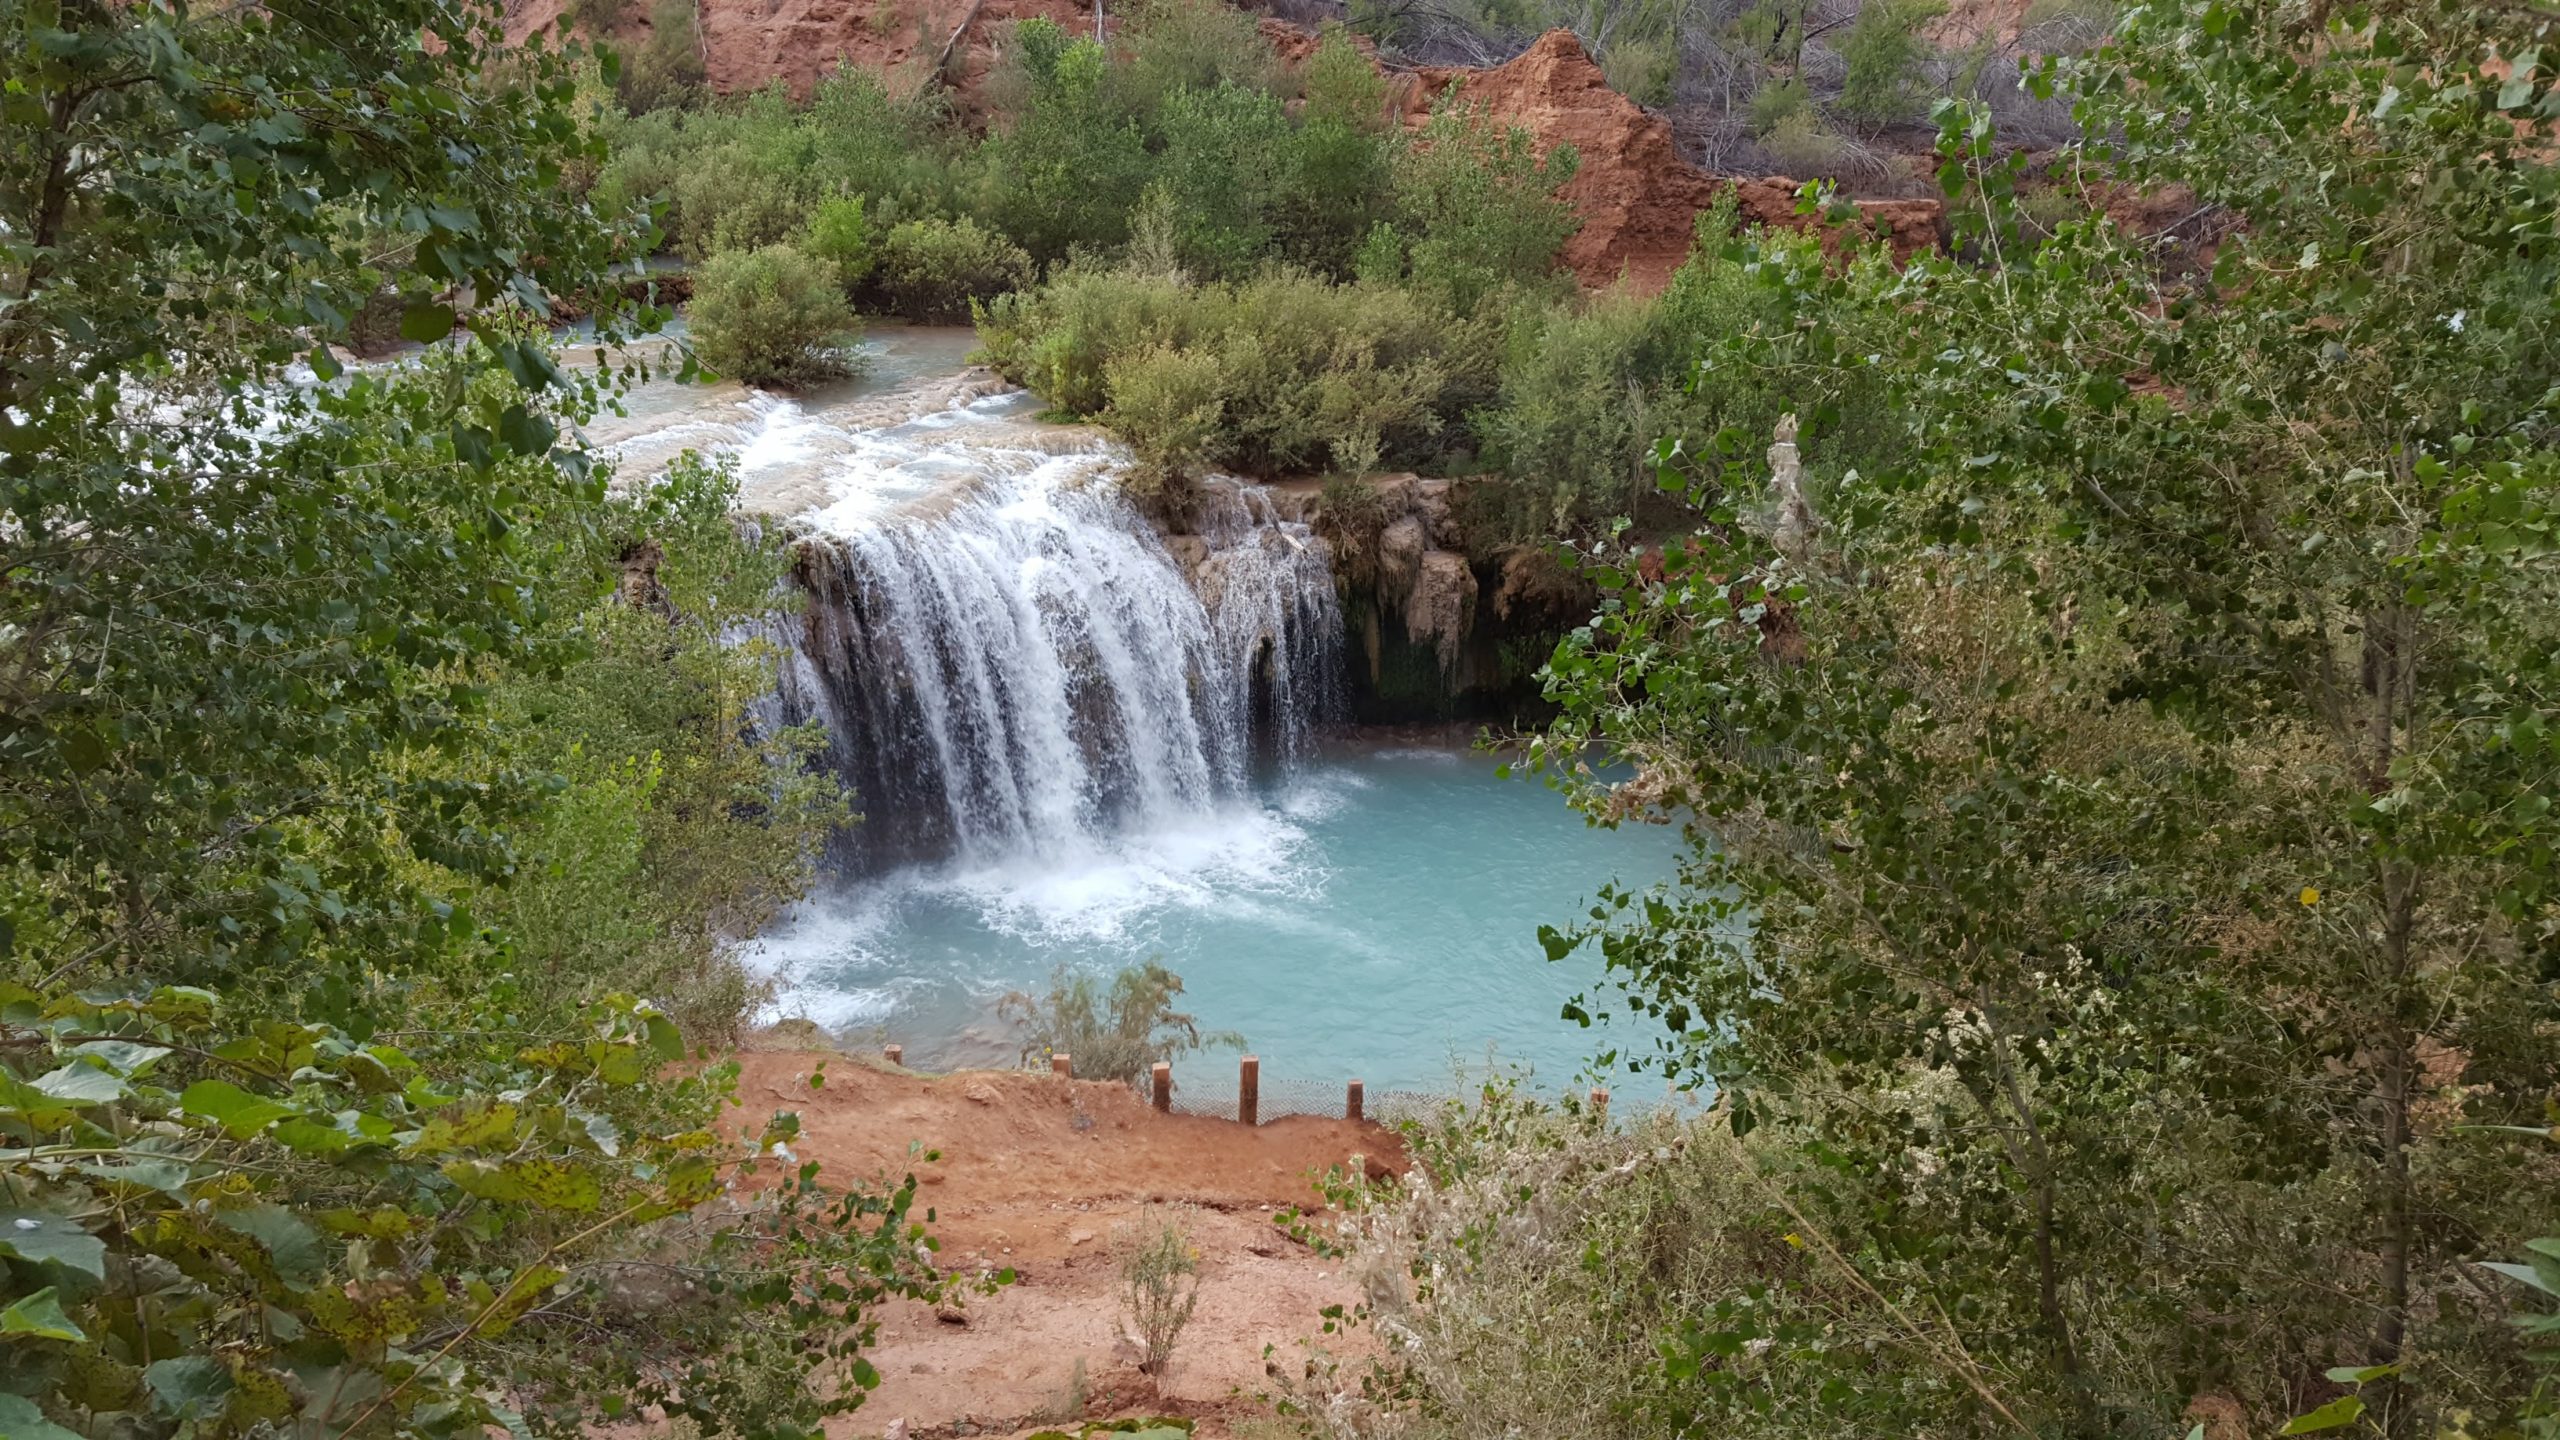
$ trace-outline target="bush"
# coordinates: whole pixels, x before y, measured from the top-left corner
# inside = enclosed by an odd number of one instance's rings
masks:
[[[834,196],[821,202],[811,217],[801,247],[813,258],[831,267],[841,288],[850,292],[867,279],[878,260],[865,216],[862,196]]]
[[[1057,1054],[1071,1055],[1078,1076],[1133,1082],[1154,1063],[1211,1046],[1244,1046],[1243,1037],[1232,1032],[1200,1032],[1194,1016],[1172,1009],[1183,990],[1181,979],[1157,961],[1150,960],[1114,975],[1107,993],[1097,987],[1094,977],[1059,966],[1045,998],[1014,991],[999,1000],[999,1016],[1027,1027],[1021,1054],[1025,1064]]]
[[[704,363],[723,375],[754,385],[803,386],[841,377],[851,370],[843,349],[858,327],[828,268],[791,246],[775,245],[754,250],[720,253],[696,272],[690,314],[694,348]]]
[[[1039,292],[990,309],[981,328],[991,364],[1062,409],[1112,420],[1115,412],[1146,416],[1152,444],[1179,433],[1188,452],[1193,442],[1183,421],[1206,413],[1202,385],[1214,373],[1216,434],[1199,454],[1211,463],[1264,476],[1326,467],[1358,472],[1390,457],[1417,463],[1436,454],[1436,440],[1465,409],[1490,397],[1497,368],[1498,318],[1444,315],[1410,290],[1390,285],[1338,284],[1299,271],[1275,270],[1238,285],[1186,283],[1173,276],[1070,269]],[[1190,352],[1187,357],[1115,368],[1116,362],[1159,348]],[[1123,402],[1121,384],[1142,384],[1148,393]]]
[[[1498,124],[1473,106],[1457,105],[1436,111],[1415,143],[1399,148],[1395,164],[1394,191],[1399,230],[1409,237],[1407,259],[1413,281],[1459,315],[1471,314],[1492,294],[1505,288],[1555,286],[1554,256],[1580,223],[1556,193],[1578,169],[1578,155],[1567,145],[1540,157],[1527,130]]]
[[[1149,1209],[1137,1222],[1137,1231],[1121,1261],[1124,1306],[1140,1339],[1144,1357],[1139,1368],[1154,1379],[1160,1392],[1164,1389],[1175,1344],[1197,1308],[1200,1283],[1199,1251],[1187,1228],[1174,1216]]]
[[[1171,216],[1174,249],[1183,267],[1204,278],[1236,278],[1248,273],[1274,245],[1275,221],[1297,179],[1296,135],[1275,96],[1223,82],[1215,90],[1175,92],[1158,117],[1164,145],[1148,195]]]
[[[1839,46],[1847,71],[1836,107],[1843,119],[1871,131],[1914,120],[1920,112],[1926,84],[1921,64],[1931,51],[1919,30],[1946,10],[1942,0],[1867,0]]]
[[[1809,91],[1800,77],[1788,76],[1762,84],[1752,95],[1748,109],[1751,128],[1756,136],[1766,137],[1791,120],[1812,110],[1813,104]]]
[[[1132,477],[1139,499],[1146,500],[1165,486],[1191,478],[1214,451],[1223,411],[1219,364],[1215,355],[1160,343],[1111,360],[1106,369],[1106,383],[1111,399],[1102,421],[1130,444],[1142,463],[1138,474]]]
[[[879,243],[873,283],[884,309],[919,323],[958,324],[971,318],[971,302],[1023,289],[1034,283],[1035,268],[1029,254],[1008,239],[964,217],[955,221],[936,219],[907,221],[891,228]]]

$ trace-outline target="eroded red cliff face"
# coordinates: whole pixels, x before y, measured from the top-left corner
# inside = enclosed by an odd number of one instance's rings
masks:
[[[778,79],[798,98],[805,98],[819,78],[844,63],[888,74],[907,68],[918,76],[935,63],[964,17],[971,17],[968,31],[952,51],[952,78],[965,95],[987,71],[994,57],[991,42],[1002,22],[1040,15],[1075,29],[1091,27],[1091,0],[986,0],[974,8],[970,0],[699,0],[700,40],[708,85],[720,94],[750,91]],[[504,0],[507,37],[517,43],[556,24],[569,0]],[[608,36],[627,53],[636,52],[651,36],[650,0],[625,0]]]
[[[1737,190],[1741,215],[1748,222],[1796,229],[1821,223],[1795,213],[1797,182],[1783,177],[1751,178],[1707,175],[1680,156],[1668,121],[1612,90],[1571,31],[1551,31],[1520,56],[1492,70],[1426,69],[1413,72],[1401,99],[1408,124],[1420,125],[1438,99],[1454,87],[1460,101],[1483,105],[1493,117],[1528,129],[1542,148],[1570,143],[1580,155],[1580,169],[1562,193],[1582,218],[1582,229],[1566,244],[1562,258],[1586,285],[1600,287],[1621,281],[1647,293],[1662,288],[1690,250],[1695,216],[1728,188]],[[1889,232],[1898,257],[1939,243],[1944,208],[1934,199],[1858,202],[1867,224]]]

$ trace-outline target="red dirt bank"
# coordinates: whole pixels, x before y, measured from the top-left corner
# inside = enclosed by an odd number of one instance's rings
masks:
[[[879,1068],[843,1055],[777,1052],[741,1054],[740,1104],[756,1124],[777,1108],[800,1112],[803,1133],[792,1149],[843,1182],[917,1175],[945,1267],[966,1272],[1013,1267],[1017,1284],[965,1306],[966,1324],[953,1324],[916,1305],[892,1307],[871,1358],[884,1385],[831,1435],[875,1436],[903,1417],[918,1435],[1028,1430],[1058,1407],[1082,1371],[1096,1416],[1138,1404],[1203,1416],[1203,1436],[1221,1434],[1223,1417],[1256,1409],[1247,1397],[1265,1387],[1265,1346],[1289,1363],[1321,1325],[1321,1308],[1359,1300],[1337,1266],[1288,1241],[1271,1219],[1280,1208],[1321,1204],[1310,1179],[1360,1156],[1378,1173],[1402,1171],[1402,1143],[1388,1130],[1336,1120],[1289,1119],[1253,1129],[1217,1120],[1155,1113],[1127,1087],[1027,1073],[971,1072],[936,1078]],[[1200,1311],[1184,1334],[1165,1402],[1135,1373],[1119,1340],[1114,1236],[1153,1202],[1188,1206],[1204,1264]],[[823,1087],[808,1083],[823,1063]]]

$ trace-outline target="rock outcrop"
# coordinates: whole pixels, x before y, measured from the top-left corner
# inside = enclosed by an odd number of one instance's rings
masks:
[[[995,29],[1003,22],[1038,15],[1054,19],[1072,30],[1091,28],[1092,4],[1069,0],[699,0],[699,42],[709,88],[722,94],[752,91],[779,79],[796,98],[806,98],[818,79],[844,63],[881,73],[930,68],[965,18],[969,29],[953,50],[949,77],[965,96],[993,65]],[[516,44],[557,24],[570,0],[503,0],[506,37]],[[625,0],[606,35],[626,54],[637,53],[651,38],[650,0]]]
[[[1570,143],[1580,155],[1580,169],[1562,192],[1583,221],[1561,258],[1587,286],[1625,283],[1648,294],[1663,287],[1691,249],[1695,217],[1729,188],[1735,191],[1744,221],[1796,230],[1824,223],[1796,212],[1796,181],[1782,177],[1746,178],[1710,176],[1680,156],[1669,122],[1613,90],[1570,30],[1550,31],[1520,56],[1492,70],[1430,68],[1414,71],[1401,101],[1407,124],[1420,125],[1440,98],[1454,88],[1459,101],[1482,105],[1493,117],[1528,129],[1542,149]],[[1899,259],[1941,243],[1944,209],[1937,199],[1858,201],[1860,216],[1869,229],[1888,235]]]

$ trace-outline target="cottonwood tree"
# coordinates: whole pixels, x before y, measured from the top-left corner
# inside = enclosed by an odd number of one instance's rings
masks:
[[[2363,1384],[2322,1419],[2409,1433],[2459,1415],[2516,1414],[2527,1388],[2503,1293],[2472,1262],[2516,1251],[2555,1192],[2549,1167],[2460,1123],[2540,1123],[2554,1091],[2554,789],[2560,778],[2554,349],[2560,189],[2548,156],[2555,100],[2536,10],[2427,1],[2351,7],[2161,0],[2128,8],[2112,45],[2035,77],[2072,95],[2099,174],[2190,189],[2243,221],[2190,286],[2096,218],[2032,245],[2011,207],[2020,174],[1977,107],[1942,106],[1941,157],[1960,248],[1902,272],[1751,262],[1796,305],[1797,324],[1706,357],[1701,385],[1729,366],[1798,385],[1814,448],[1844,372],[1882,373],[1910,427],[1906,460],[1812,498],[1819,525],[1783,544],[1749,436],[1665,447],[1667,480],[1699,496],[1706,526],[1651,567],[1602,565],[1609,604],[1555,656],[1549,686],[1565,713],[1533,757],[1607,815],[1655,804],[1694,826],[1683,883],[1656,894],[1615,894],[1550,949],[1597,944],[1636,1008],[1671,1022],[1670,1067],[1723,1089],[1736,1126],[1767,1125],[1800,1163],[1786,1181],[1869,1284],[1947,1322],[1989,1389],[1948,1385],[1942,1402],[1974,1423],[2164,1427],[2198,1390],[2227,1389],[2273,1422]],[[1643,769],[1634,791],[1580,768],[1595,740]]]

